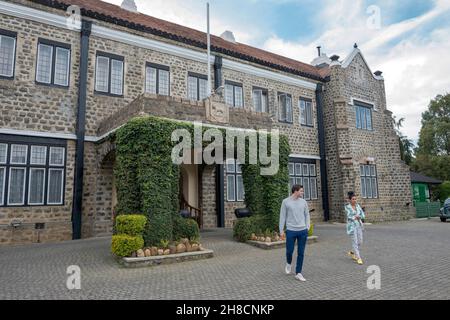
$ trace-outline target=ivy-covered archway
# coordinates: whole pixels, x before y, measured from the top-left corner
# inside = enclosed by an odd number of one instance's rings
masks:
[[[179,185],[180,167],[172,162],[172,151],[177,142],[172,142],[172,133],[178,129],[186,129],[193,137],[194,133],[194,124],[149,116],[132,119],[115,133],[116,155],[116,163],[114,171],[117,190],[117,214],[144,214],[149,221],[143,234],[146,245],[156,245],[163,239],[168,240],[178,240],[176,229],[182,223],[182,219],[179,215]],[[270,150],[272,136],[269,134],[265,137],[268,141],[270,154],[277,157],[279,164],[279,169],[274,175],[262,176],[259,171],[265,166],[260,164],[259,155],[251,154],[248,138],[245,144],[245,156],[246,162],[242,162],[242,171],[245,193],[245,203],[252,212],[264,222],[264,227],[274,231],[277,230],[279,212],[282,200],[286,197],[288,190],[288,164],[290,149],[287,137],[279,136],[279,150]],[[248,160],[252,156],[256,156],[258,164],[250,164]],[[222,128],[223,136],[226,137],[225,129]],[[203,146],[208,146],[209,142],[203,142]],[[209,128],[202,128],[203,132]],[[261,138],[260,132],[257,139]]]

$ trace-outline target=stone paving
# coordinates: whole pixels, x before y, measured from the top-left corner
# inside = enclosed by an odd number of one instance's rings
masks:
[[[315,234],[319,236],[319,241],[307,246],[303,275],[308,279],[304,284],[296,280],[293,275],[284,275],[284,249],[264,250],[245,244],[232,241],[232,231],[228,229],[209,230],[202,233],[202,242],[205,247],[214,250],[216,256],[211,259],[137,269],[127,269],[119,266],[109,252],[110,238],[102,238],[51,244],[43,244],[9,247],[0,247],[0,299],[218,299],[256,300],[261,299],[450,299],[450,224],[433,220],[377,224],[366,227],[365,240],[362,250],[365,265],[359,267],[346,256],[351,240],[346,236],[344,225],[322,224],[316,226]],[[67,277],[66,270],[69,265],[78,265],[81,269],[81,290],[68,290],[66,286]],[[369,290],[366,285],[369,275],[365,272],[370,264],[381,267],[381,290]]]

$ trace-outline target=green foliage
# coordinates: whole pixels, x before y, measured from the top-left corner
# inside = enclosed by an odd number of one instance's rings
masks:
[[[176,217],[178,218],[174,219],[173,238],[176,240],[180,240],[181,238],[185,238],[198,240],[200,236],[199,233],[199,229],[198,225],[195,220],[191,219],[181,218],[183,217]]]
[[[444,181],[439,187],[437,191],[437,198],[442,202],[443,202],[448,198],[450,197],[450,181]]]
[[[243,218],[237,220],[233,230],[233,235],[236,240],[241,242],[245,242],[251,238],[252,233],[261,234],[263,229],[264,230],[271,230],[267,227],[270,225],[268,217],[263,215],[254,215],[254,216]],[[270,237],[270,231],[269,232]]]
[[[160,241],[160,244],[161,248],[166,249],[170,246],[169,245],[170,241],[168,240],[163,239],[163,240]]]
[[[119,257],[124,257],[131,256],[132,253],[138,250],[143,248],[144,244],[144,239],[140,236],[133,236],[121,234],[117,235],[113,235],[112,240],[112,245],[111,247],[112,253]]]
[[[142,235],[147,221],[146,217],[142,215],[119,215],[116,219],[116,226],[115,230],[117,234],[124,234],[132,236]]]
[[[310,225],[310,229],[308,231],[308,237],[313,236],[314,232],[314,225],[311,221]]]

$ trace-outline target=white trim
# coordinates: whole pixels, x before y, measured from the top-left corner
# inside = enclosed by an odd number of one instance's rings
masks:
[[[228,174],[226,174],[227,188],[227,202],[236,202],[236,180],[236,175],[232,173]],[[228,180],[229,177],[232,177],[233,179],[233,183],[231,185],[233,186],[234,194],[234,198],[232,199],[229,198],[229,190],[230,184]]]
[[[48,173],[48,177],[47,196],[47,205],[61,205],[63,204],[63,200],[64,182],[64,176],[65,172],[64,168],[49,168]],[[50,193],[49,194],[50,184],[50,172],[53,171],[62,171],[62,173],[61,180],[62,178],[61,185],[61,194],[60,192],[61,198],[61,202],[56,202],[54,203],[49,201]]]
[[[355,48],[346,58],[343,62],[342,64],[342,68],[347,68],[351,63],[358,53],[360,54],[370,73],[375,80],[383,80],[385,79],[381,76],[379,77],[374,75],[374,74],[371,70],[371,69],[364,56],[359,48]]]
[[[292,158],[310,159],[317,160],[321,160],[321,157],[320,156],[310,155],[294,154],[290,154],[289,157]]]
[[[354,101],[356,100],[373,106],[373,110],[376,111],[378,111],[378,107],[377,109],[376,104],[374,101],[370,101],[358,98],[352,97],[350,98],[350,102],[349,104],[353,106],[355,106],[355,102]]]
[[[6,146],[5,153],[5,160],[3,163],[0,157],[0,164],[4,164],[6,165],[8,161],[8,144],[6,143],[0,143],[0,145],[4,145]]]
[[[70,74],[70,70],[71,54],[71,50],[66,48],[56,46],[55,55],[55,68],[53,78],[54,76],[54,84],[59,85],[65,86],[69,86],[70,78],[69,80]],[[67,79],[66,83],[61,84],[56,82],[56,64],[58,60],[58,50],[60,50],[67,51],[68,55],[67,65],[66,72]]]
[[[9,36],[1,34],[0,33],[0,37],[5,37],[13,39],[14,41],[13,49],[12,62],[11,74],[9,75],[5,74],[1,74],[1,76],[6,77],[13,77],[15,73],[15,67],[16,59],[15,55],[16,53],[17,39],[18,38]],[[1,44],[1,40],[0,38],[0,42]]]
[[[43,132],[24,130],[10,129],[4,128],[0,128],[0,134],[8,134],[13,135],[30,136],[37,137],[52,138],[70,140],[77,140],[77,138],[75,134],[60,133],[48,132]],[[91,140],[87,140],[85,141],[89,141]]]
[[[46,165],[47,157],[47,146],[37,145],[31,145],[30,156],[30,165],[40,166],[44,166]],[[32,162],[33,156],[33,148],[40,148],[38,147],[43,148],[41,147],[45,148],[45,152],[44,163],[34,163]]]
[[[53,58],[54,50],[54,46],[43,43],[39,43],[38,46],[38,52],[36,62],[36,70],[35,81],[39,83],[50,84],[52,83],[53,73],[53,65],[54,63]],[[51,50],[50,58],[49,75],[49,81],[47,82],[38,79],[39,74],[40,70],[42,67],[39,62],[40,61],[41,51],[41,46],[44,47],[49,47]]]
[[[65,165],[65,148],[63,147],[50,147],[49,154],[49,166],[62,167],[66,166]],[[62,149],[62,159],[63,163],[61,164],[55,164],[51,163],[52,149]]]
[[[0,206],[3,206],[4,204],[5,187],[6,181],[6,167],[0,167],[0,169],[3,169],[3,180],[2,193],[0,195]]]
[[[30,206],[35,206],[44,205],[45,201],[45,197],[46,175],[46,170],[45,168],[33,167],[31,168],[29,168],[28,187],[28,200],[27,204]],[[30,193],[31,185],[31,172],[34,170],[39,170],[44,171],[43,181],[42,196],[42,202],[38,203],[31,203],[30,198],[31,191]]]
[[[27,165],[28,155],[28,145],[24,144],[17,143],[15,144],[11,144],[10,161],[8,162],[12,165]],[[25,158],[25,162],[23,163],[18,162],[14,162],[12,161],[13,153],[14,146],[25,146],[26,148]]]
[[[25,203],[25,197],[26,179],[26,167],[10,167],[9,177],[8,190],[8,194],[7,205],[10,206],[23,206]],[[11,171],[14,169],[19,169],[24,170],[23,192],[22,194],[23,202],[21,203],[10,204],[10,199],[11,191],[10,193],[11,181]]]

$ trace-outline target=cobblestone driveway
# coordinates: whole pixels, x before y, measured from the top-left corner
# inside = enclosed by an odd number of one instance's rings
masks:
[[[204,246],[214,250],[216,256],[212,259],[139,269],[125,269],[118,266],[109,253],[110,238],[94,239],[53,244],[43,244],[0,248],[0,299],[252,299],[446,299],[450,298],[450,223],[442,223],[436,220],[371,225],[367,227],[362,253],[366,263],[362,267],[355,264],[345,255],[350,245],[343,225],[324,224],[316,226],[316,233],[319,237],[319,242],[307,246],[304,274],[308,281],[302,284],[284,273],[284,249],[266,251],[232,241],[232,231],[224,229],[204,232],[202,236]],[[66,267],[77,264],[81,269],[81,290],[67,290],[66,285]],[[368,275],[365,271],[369,265],[378,265],[381,269],[381,290],[368,290],[366,286]]]

